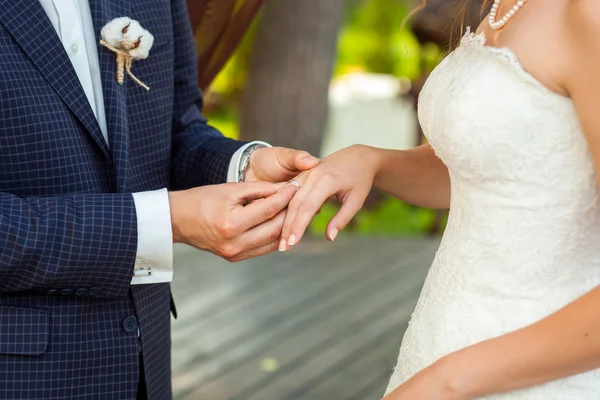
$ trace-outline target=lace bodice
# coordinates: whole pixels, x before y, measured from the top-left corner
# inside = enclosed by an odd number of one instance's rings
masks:
[[[397,366],[389,386],[389,391],[448,353],[528,325],[563,307],[600,283],[600,206],[593,162],[572,101],[549,90],[523,69],[516,56],[510,50],[487,47],[484,36],[467,32],[458,48],[443,60],[427,81],[419,100],[419,119],[425,133],[436,153],[449,169],[451,181],[451,205],[448,225],[403,342]],[[485,398],[508,400],[583,400],[600,399],[600,371],[591,372],[528,389]]]

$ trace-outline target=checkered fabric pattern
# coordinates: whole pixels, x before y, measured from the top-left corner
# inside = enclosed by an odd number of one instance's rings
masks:
[[[137,246],[137,223],[132,193],[167,187],[178,189],[225,182],[229,160],[242,143],[225,139],[201,117],[202,98],[198,88],[195,49],[184,0],[90,0],[97,37],[102,26],[115,17],[128,16],[137,20],[156,37],[149,59],[134,63],[133,72],[152,88],[148,92],[132,83],[121,86],[116,83],[114,54],[98,45],[110,146],[109,150],[68,57],[38,0],[0,0],[0,197],[0,399],[135,399],[138,380],[139,351],[143,352],[149,399],[171,399],[170,374],[170,289],[168,284],[130,286]]]

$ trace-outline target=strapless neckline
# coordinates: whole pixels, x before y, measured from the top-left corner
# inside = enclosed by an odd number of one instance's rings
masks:
[[[491,55],[499,57],[503,59],[509,64],[514,67],[516,73],[520,74],[522,78],[539,87],[544,90],[549,94],[570,102],[572,101],[570,98],[551,89],[529,72],[523,65],[516,53],[507,47],[498,47],[487,45],[487,38],[485,32],[476,33],[471,31],[470,27],[468,27],[460,43],[460,47],[464,47],[473,49],[483,51]]]

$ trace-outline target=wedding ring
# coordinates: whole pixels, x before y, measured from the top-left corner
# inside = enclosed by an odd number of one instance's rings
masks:
[[[301,186],[297,180],[293,179],[287,182],[291,184],[292,184],[298,187],[299,189]]]

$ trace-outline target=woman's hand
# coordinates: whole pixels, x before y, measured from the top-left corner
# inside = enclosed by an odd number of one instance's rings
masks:
[[[283,228],[279,251],[284,251],[299,242],[311,220],[319,211],[323,204],[332,196],[336,196],[341,204],[341,208],[330,221],[326,230],[326,235],[329,240],[333,241],[337,235],[349,222],[362,206],[373,185],[373,181],[378,169],[378,149],[360,145],[355,145],[339,151],[323,159],[317,167],[302,173],[295,178],[300,188],[289,205]]]
[[[455,388],[450,385],[445,373],[445,368],[450,368],[450,366],[442,366],[446,361],[442,359],[419,373],[389,394],[381,400],[471,400],[471,398],[462,394]]]

